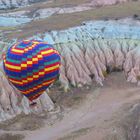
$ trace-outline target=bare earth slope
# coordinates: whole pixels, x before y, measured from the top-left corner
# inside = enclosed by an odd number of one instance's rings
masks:
[[[98,88],[98,86],[95,90],[91,90],[89,94],[87,95],[85,100],[81,102],[77,108],[67,114],[66,115],[63,120],[59,122],[50,128],[47,126],[39,131],[34,133],[29,136],[26,140],[36,139],[45,140],[43,139],[50,140],[86,140],[84,139],[91,140],[104,140],[105,137],[114,133],[115,129],[116,131],[116,135],[118,135],[118,140],[120,140],[119,135],[120,135],[118,130],[117,132],[116,124],[119,120],[124,117],[124,115],[128,113],[126,109],[126,111],[122,110],[122,106],[128,106],[140,98],[139,92],[140,88],[137,88],[125,82],[125,80],[124,76],[120,73],[112,73],[107,79],[105,82],[105,86],[102,88]]]

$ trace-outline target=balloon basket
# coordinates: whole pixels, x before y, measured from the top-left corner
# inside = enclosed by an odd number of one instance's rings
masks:
[[[37,102],[31,102],[30,105],[30,107],[36,107],[37,106]]]

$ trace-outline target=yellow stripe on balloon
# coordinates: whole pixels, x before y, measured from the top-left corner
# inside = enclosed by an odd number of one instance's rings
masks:
[[[31,61],[27,61],[27,64],[33,64],[33,62]]]
[[[59,68],[60,65],[58,63],[57,65],[49,68],[45,68],[45,72],[53,70],[57,68]]]
[[[27,67],[27,64],[21,64],[21,67]]]
[[[5,63],[5,65],[8,69],[9,68],[17,70],[21,70],[21,67],[12,65]]]
[[[38,75],[33,75],[33,78],[38,78],[40,76]]]
[[[37,58],[42,58],[44,56],[40,55],[37,55]]]
[[[48,54],[55,51],[53,49],[52,50],[51,48],[50,50],[42,52],[40,53],[43,55]]]
[[[13,83],[22,85],[23,83],[18,81],[12,80],[14,79],[8,79]]]
[[[53,83],[55,80],[54,79],[48,82],[45,82],[41,85],[45,85],[44,86],[48,84]]]
[[[32,78],[27,78],[28,81],[32,81],[34,79]]]
[[[23,83],[28,83],[28,81],[26,80],[22,80]]]
[[[39,72],[39,75],[44,75],[46,73],[44,72]]]
[[[12,51],[18,53],[22,53],[20,54],[24,53],[24,50],[21,50],[15,49],[13,47]]]
[[[32,58],[33,63],[34,61],[38,61],[38,58]]]

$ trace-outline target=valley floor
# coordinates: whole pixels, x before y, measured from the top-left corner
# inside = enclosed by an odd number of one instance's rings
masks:
[[[84,139],[90,140],[139,140],[135,138],[138,135],[138,131],[133,128],[133,132],[131,132],[131,127],[136,127],[133,125],[137,125],[137,127],[140,127],[139,123],[136,121],[139,121],[139,117],[138,113],[140,108],[139,105],[140,96],[139,91],[140,93],[140,87],[136,87],[134,84],[127,83],[123,73],[118,72],[114,72],[109,75],[106,79],[102,88],[97,85],[94,86],[89,89],[73,91],[72,93],[62,93],[60,98],[58,98],[53,94],[57,94],[53,91],[52,92],[52,97],[55,102],[62,107],[57,113],[52,114],[50,118],[48,119],[41,117],[34,117],[28,116],[23,119],[19,118],[14,122],[9,125],[9,130],[7,131],[4,130],[0,133],[9,133],[12,135],[25,135],[24,140],[86,140]],[[23,128],[29,125],[26,123],[34,123],[27,130]],[[40,125],[35,131],[34,126],[36,123],[36,126]],[[43,127],[41,125],[43,121]],[[22,136],[20,139],[16,139],[18,140],[22,139]],[[131,136],[131,134],[135,136]],[[133,137],[134,139],[130,138]]]

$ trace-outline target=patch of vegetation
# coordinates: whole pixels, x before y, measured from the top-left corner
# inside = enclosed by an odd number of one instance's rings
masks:
[[[11,26],[8,27],[0,26],[0,30],[5,30],[3,31],[12,30],[16,30],[16,27],[9,27]]]
[[[106,78],[108,74],[107,71],[103,71],[104,78],[105,76]]]
[[[137,80],[140,80],[140,75],[138,75],[137,78]]]

